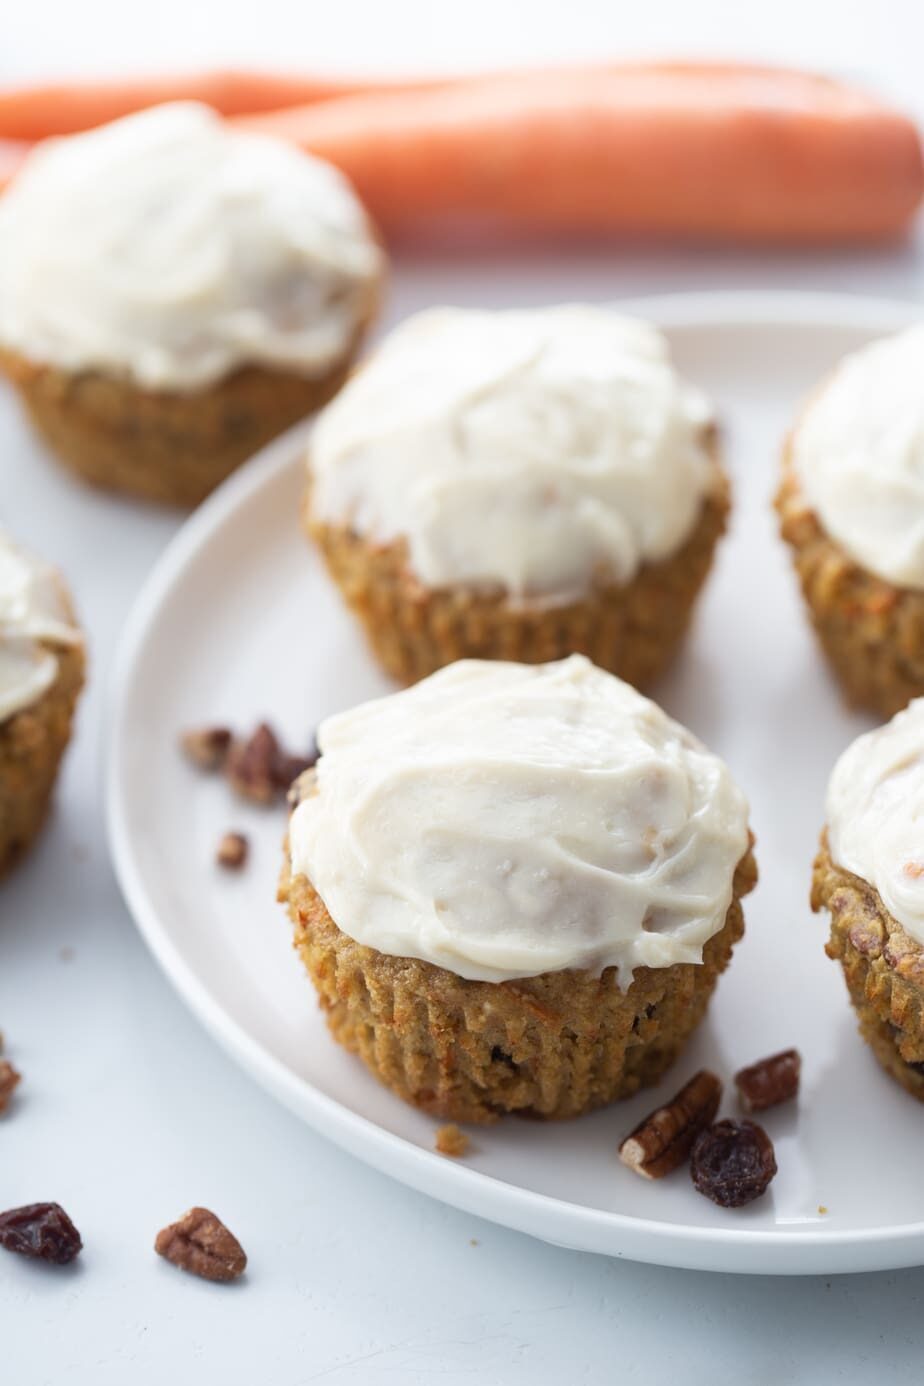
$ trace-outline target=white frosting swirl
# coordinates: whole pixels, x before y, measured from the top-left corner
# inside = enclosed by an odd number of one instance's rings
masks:
[[[917,699],[883,726],[856,739],[838,759],[829,782],[826,806],[829,851],[833,862],[863,879],[878,892],[886,908],[911,936],[924,946],[924,699]]]
[[[53,683],[59,670],[54,646],[72,646],[82,643],[82,636],[74,621],[61,580],[54,569],[15,547],[0,529],[0,722],[36,702]]]
[[[829,535],[869,572],[900,586],[924,591],[924,324],[873,343],[845,358],[807,407],[793,437],[792,460],[804,493]]]
[[[368,310],[383,263],[363,212],[345,179],[334,168],[280,141],[231,130],[206,106],[181,102],[154,108],[81,135],[39,145],[0,201],[0,342],[28,359],[70,370],[99,369],[154,389],[194,389],[211,383],[243,364],[267,365],[318,376],[346,352],[360,320]]]
[[[562,601],[582,594],[598,573],[626,583],[645,561],[662,559],[677,550],[694,528],[704,496],[716,478],[705,441],[712,412],[703,395],[677,378],[665,339],[653,326],[596,306],[561,306],[539,310],[479,311],[445,308],[420,313],[398,328],[320,417],[311,445],[312,505],[315,516],[386,543],[406,537],[411,568],[430,588],[459,583],[502,584],[512,597]]]
[[[540,667],[489,661],[457,662],[404,691],[327,719],[320,728],[316,789],[297,806],[290,823],[291,868],[311,881],[338,927],[356,940],[387,954],[424,959],[466,978],[498,982],[555,970],[618,968],[623,987],[636,967],[701,962],[703,944],[722,927],[732,897],[734,869],[748,847],[747,803],[722,762],[632,687],[577,656]]]

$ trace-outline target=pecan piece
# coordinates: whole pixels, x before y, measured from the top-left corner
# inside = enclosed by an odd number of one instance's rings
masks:
[[[277,737],[268,723],[260,723],[249,739],[232,741],[226,763],[226,773],[232,789],[241,797],[260,804],[271,804],[279,792],[278,765],[281,753]]]
[[[223,768],[232,742],[232,734],[229,728],[219,726],[188,730],[182,735],[180,745],[183,752],[193,765],[206,772],[217,772]]]
[[[9,1104],[15,1089],[21,1080],[21,1075],[8,1060],[2,1059],[0,1063],[0,1115],[5,1112]]]
[[[8,1251],[60,1265],[67,1264],[76,1258],[83,1246],[80,1234],[62,1207],[55,1202],[27,1205],[0,1213],[0,1245]]]
[[[620,1159],[631,1169],[650,1180],[662,1178],[686,1161],[699,1134],[713,1122],[721,1099],[722,1085],[717,1076],[707,1070],[701,1070],[683,1087],[667,1105],[655,1110],[625,1138],[619,1148]]]
[[[243,1272],[247,1263],[246,1255],[238,1241],[213,1212],[201,1207],[193,1207],[177,1222],[161,1230],[155,1239],[155,1251],[176,1266],[208,1280],[226,1282],[237,1279]]]
[[[224,834],[220,840],[216,854],[216,861],[218,865],[227,870],[236,871],[242,869],[246,863],[249,846],[247,837],[241,833],[232,831]]]
[[[758,1112],[795,1098],[799,1090],[801,1067],[801,1057],[797,1049],[790,1049],[773,1055],[740,1070],[734,1078],[740,1101],[746,1112]]]

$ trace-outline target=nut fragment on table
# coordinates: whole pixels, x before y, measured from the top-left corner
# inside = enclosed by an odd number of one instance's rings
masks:
[[[801,1057],[797,1049],[789,1049],[775,1054],[740,1070],[734,1078],[740,1101],[745,1110],[752,1113],[762,1111],[795,1098],[799,1090],[801,1067]]]
[[[232,734],[230,728],[219,726],[190,729],[182,735],[180,745],[185,756],[198,768],[207,772],[216,772],[224,768],[227,757],[232,741]]]
[[[236,1279],[244,1272],[247,1262],[246,1254],[236,1238],[214,1213],[202,1207],[193,1207],[178,1221],[161,1230],[155,1239],[155,1251],[179,1268],[211,1281],[228,1282]]]
[[[21,1080],[21,1075],[8,1060],[0,1059],[0,1114],[4,1113],[9,1105],[14,1091]]]
[[[234,871],[241,870],[246,863],[248,854],[249,846],[247,837],[239,832],[231,831],[224,834],[220,840],[216,854],[216,863],[224,869]]]
[[[713,1122],[721,1099],[722,1085],[718,1077],[708,1070],[701,1070],[680,1090],[668,1104],[653,1111],[623,1141],[619,1148],[620,1159],[631,1169],[648,1179],[659,1179],[670,1173],[686,1161],[699,1134]]]

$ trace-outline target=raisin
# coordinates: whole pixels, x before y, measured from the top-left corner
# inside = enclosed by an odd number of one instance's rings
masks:
[[[61,1206],[53,1202],[27,1205],[0,1213],[0,1246],[12,1252],[62,1265],[73,1261],[83,1247],[79,1232]]]
[[[723,1120],[702,1132],[694,1144],[691,1157],[691,1177],[697,1190],[721,1207],[738,1207],[747,1204],[764,1194],[777,1171],[777,1167],[772,1143],[763,1128],[749,1121]]]

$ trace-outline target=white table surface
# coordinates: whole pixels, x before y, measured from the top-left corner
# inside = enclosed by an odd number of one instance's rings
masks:
[[[142,579],[178,524],[177,517],[85,492],[45,459],[5,390],[0,396],[0,519],[67,570],[91,639],[91,680],[51,823],[35,854],[0,890],[0,1019],[10,1055],[26,1076],[14,1109],[0,1124],[0,1208],[39,1199],[59,1199],[80,1224],[87,1248],[74,1267],[57,1272],[0,1254],[0,1379],[12,1386],[148,1386],[209,1380],[289,1386],[323,1379],[344,1386],[429,1383],[667,1382],[810,1383],[920,1380],[924,1271],[821,1279],[736,1278],[651,1268],[558,1250],[445,1208],[374,1173],[309,1131],[238,1072],[184,1010],[148,956],[123,906],[106,856],[102,798],[106,683],[119,631]],[[112,0],[36,0],[3,25],[0,79],[229,61],[358,70],[442,69],[553,58],[650,53],[718,53],[816,65],[867,78],[924,117],[920,62],[923,11],[916,1],[777,0],[769,7],[687,0],[632,6],[582,0],[469,0],[460,8],[417,0],[338,0],[333,6],[271,0],[237,9],[223,0],[166,0],[145,9]],[[592,252],[587,269],[613,295],[713,287],[826,288],[915,299],[924,284],[924,242],[920,235],[902,248],[833,256]],[[211,1286],[175,1272],[149,1250],[156,1230],[195,1201],[213,1206],[239,1235],[251,1257],[247,1278],[234,1287]],[[398,265],[396,303],[446,296],[450,268],[444,255]],[[516,297],[521,258],[486,253],[452,277],[489,275]],[[564,255],[550,260],[549,299],[581,293]]]

